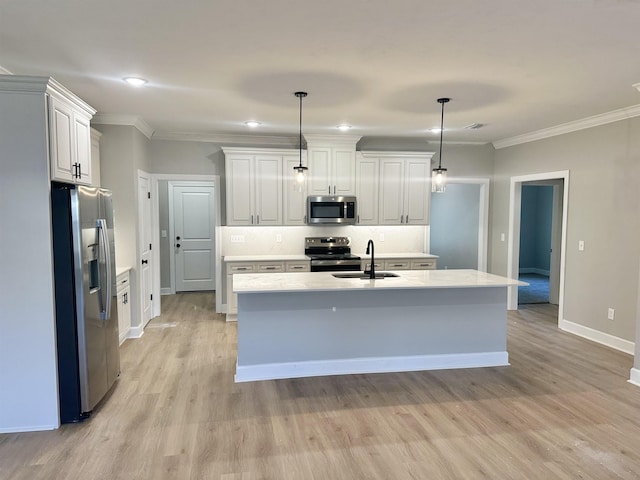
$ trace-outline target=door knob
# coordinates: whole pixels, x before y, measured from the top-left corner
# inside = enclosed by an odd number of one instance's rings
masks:
[[[177,236],[176,239],[177,240],[179,241],[181,238],[180,236]]]
[[[177,245],[176,243],[176,248],[180,248],[181,245],[178,243]]]
[[[144,259],[142,261],[143,266],[144,264],[148,264],[148,260]]]

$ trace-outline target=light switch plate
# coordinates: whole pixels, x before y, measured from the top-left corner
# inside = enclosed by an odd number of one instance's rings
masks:
[[[282,235],[280,234],[276,234],[276,242],[281,243],[282,241]]]
[[[610,320],[614,320],[615,315],[615,311],[614,308],[608,308],[608,319]]]
[[[243,243],[245,242],[245,238],[244,235],[231,235],[230,239],[231,243]]]
[[[166,238],[167,236],[167,231],[165,230],[161,230],[161,236],[162,238]]]
[[[582,239],[581,241],[580,239],[578,247],[579,251],[584,251],[585,247],[585,243]]]

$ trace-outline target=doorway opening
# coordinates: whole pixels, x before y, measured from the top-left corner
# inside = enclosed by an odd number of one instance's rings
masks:
[[[510,278],[520,278],[527,282],[527,276],[531,276],[533,287],[538,287],[537,301],[531,301],[526,298],[520,300],[520,288],[510,288],[508,300],[508,309],[516,310],[519,304],[528,303],[549,303],[558,305],[558,324],[563,317],[567,211],[568,203],[569,171],[560,171],[511,177],[509,224],[509,236],[507,273]],[[548,296],[544,296],[544,290],[548,291]],[[544,277],[548,277],[548,289],[546,281]]]
[[[159,246],[158,251],[159,260],[153,264],[153,292],[159,299],[161,295],[168,295],[176,292],[175,276],[175,266],[172,267],[171,249],[183,248],[183,243],[176,241],[177,234],[171,231],[169,220],[169,181],[175,186],[194,185],[207,185],[213,187],[213,206],[209,201],[205,201],[202,195],[191,195],[187,203],[192,202],[201,206],[207,204],[212,208],[213,236],[211,241],[214,250],[213,259],[209,258],[210,253],[196,252],[189,254],[187,269],[189,272],[189,263],[196,268],[191,270],[195,277],[205,277],[204,271],[196,260],[208,257],[207,263],[213,262],[214,277],[213,282],[214,287],[221,285],[221,269],[220,234],[221,227],[220,180],[218,175],[151,174],[152,195],[152,230],[154,237],[154,244]],[[191,232],[197,240],[204,230],[195,225],[191,225]],[[154,316],[161,315],[161,302],[153,302]],[[216,311],[221,311],[222,305],[221,295],[215,295]],[[188,290],[194,289],[191,285]],[[173,262],[177,261],[174,256]],[[181,246],[177,247],[178,242]],[[184,203],[181,208],[184,209]]]

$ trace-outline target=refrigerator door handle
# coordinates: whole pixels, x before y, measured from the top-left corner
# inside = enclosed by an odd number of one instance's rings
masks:
[[[99,230],[100,241],[105,256],[106,274],[106,289],[101,287],[101,294],[106,291],[106,297],[103,306],[104,309],[101,313],[101,319],[104,321],[110,318],[111,314],[112,279],[111,270],[111,253],[109,248],[109,244],[107,236],[107,227],[105,219],[98,219],[96,225]]]

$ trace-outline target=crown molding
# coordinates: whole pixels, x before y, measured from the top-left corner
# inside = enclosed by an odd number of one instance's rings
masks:
[[[355,146],[362,137],[357,135],[334,135],[312,134],[303,134],[308,146],[310,144],[326,146],[327,145],[335,146],[336,145]]]
[[[0,74],[5,75],[12,75],[14,74],[0,65]]]
[[[486,145],[490,142],[484,141],[465,141],[447,140],[443,140],[443,145],[466,145],[475,146],[482,145]],[[427,140],[426,143],[439,145],[441,141],[437,140]]]
[[[516,136],[493,142],[494,149],[500,149],[521,144],[565,134],[611,123],[618,121],[640,116],[640,105],[634,105],[609,112],[562,124],[552,127],[521,135]]]
[[[104,114],[97,114],[92,119],[92,123],[106,125],[118,125],[133,126],[149,139],[153,136],[154,132],[153,128],[148,124],[141,117],[132,115]]]
[[[154,140],[186,141],[215,143],[225,145],[263,145],[293,147],[297,147],[297,136],[280,136],[258,135],[230,134],[198,133],[174,132],[156,132],[153,136]]]
[[[420,151],[382,151],[364,150],[358,152],[364,157],[386,158],[391,157],[415,158],[422,159],[431,159],[436,152]]]

